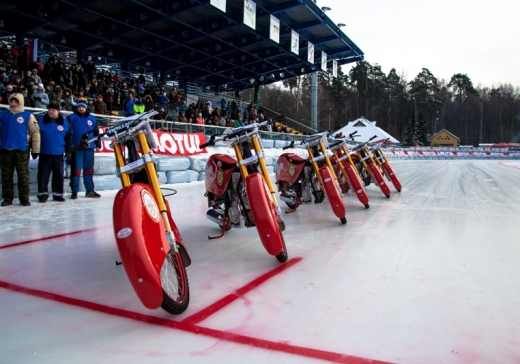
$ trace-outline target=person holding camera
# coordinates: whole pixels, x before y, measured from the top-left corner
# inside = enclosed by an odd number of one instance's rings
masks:
[[[48,95],[44,92],[43,84],[38,84],[37,89],[32,95],[33,105],[35,108],[39,108],[43,109],[48,107],[46,106],[49,105],[49,99]]]

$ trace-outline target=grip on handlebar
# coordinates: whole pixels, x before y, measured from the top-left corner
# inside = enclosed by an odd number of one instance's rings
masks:
[[[294,148],[294,141],[290,141],[292,142],[288,145],[282,148],[282,150],[285,150],[290,148]]]

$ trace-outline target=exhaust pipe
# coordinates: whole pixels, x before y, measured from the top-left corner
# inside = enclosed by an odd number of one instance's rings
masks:
[[[279,199],[287,203],[291,204],[295,204],[296,202],[296,200],[294,196],[292,196],[285,194],[281,194]]]
[[[223,225],[223,214],[218,212],[214,209],[211,209],[207,211],[206,215],[209,220],[221,226]]]

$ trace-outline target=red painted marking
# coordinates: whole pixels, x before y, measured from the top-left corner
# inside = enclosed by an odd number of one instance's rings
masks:
[[[0,281],[0,287],[13,291],[51,300],[70,305],[81,307],[102,313],[146,323],[176,329],[195,334],[203,335],[221,340],[255,347],[263,349],[281,352],[340,363],[356,364],[367,363],[385,364],[390,362],[367,359],[339,353],[309,348],[261,339],[203,327],[197,325],[160,318],[153,316],[137,313],[91,302],[24,287],[6,282]]]
[[[95,231],[95,230],[102,229],[101,227],[97,227],[95,228],[88,229],[77,231],[71,232],[45,237],[34,239],[16,243],[9,244],[4,246],[0,246],[0,249],[4,249],[22,245],[38,242],[48,240],[54,239],[66,236]]]
[[[509,164],[502,162],[500,162],[497,164],[512,168],[519,169],[520,171],[520,167],[508,165]]]
[[[302,258],[293,258],[287,262],[264,274],[232,293],[226,296],[204,309],[193,315],[188,317],[182,321],[183,323],[196,324],[202,321],[244,295],[262,284],[269,279],[277,275],[291,267],[302,260]]]

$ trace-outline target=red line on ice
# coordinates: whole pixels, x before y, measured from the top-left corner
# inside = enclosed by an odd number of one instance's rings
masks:
[[[100,227],[95,227],[97,228],[93,228],[76,231],[45,237],[29,240],[0,246],[0,249],[4,249],[22,245],[29,244],[42,241],[54,239],[62,237],[67,236],[83,233],[94,231],[98,229],[103,229]]]
[[[129,311],[87,301],[64,296],[31,288],[24,287],[6,282],[0,281],[0,287],[13,291],[22,293],[66,304],[84,308],[102,313],[124,318],[146,323],[180,330],[194,334],[203,335],[225,341],[252,346],[263,349],[281,352],[340,363],[356,364],[367,363],[371,363],[382,364],[386,362],[357,357],[328,351],[320,350],[262,339],[232,333],[203,327],[188,323],[171,320]]]
[[[268,272],[255,279],[246,285],[238,289],[234,292],[226,296],[202,310],[188,317],[182,321],[183,323],[196,324],[204,320],[213,314],[222,309],[231,303],[259,286],[269,279],[277,275],[291,267],[302,260],[302,258],[293,258],[287,262]]]

